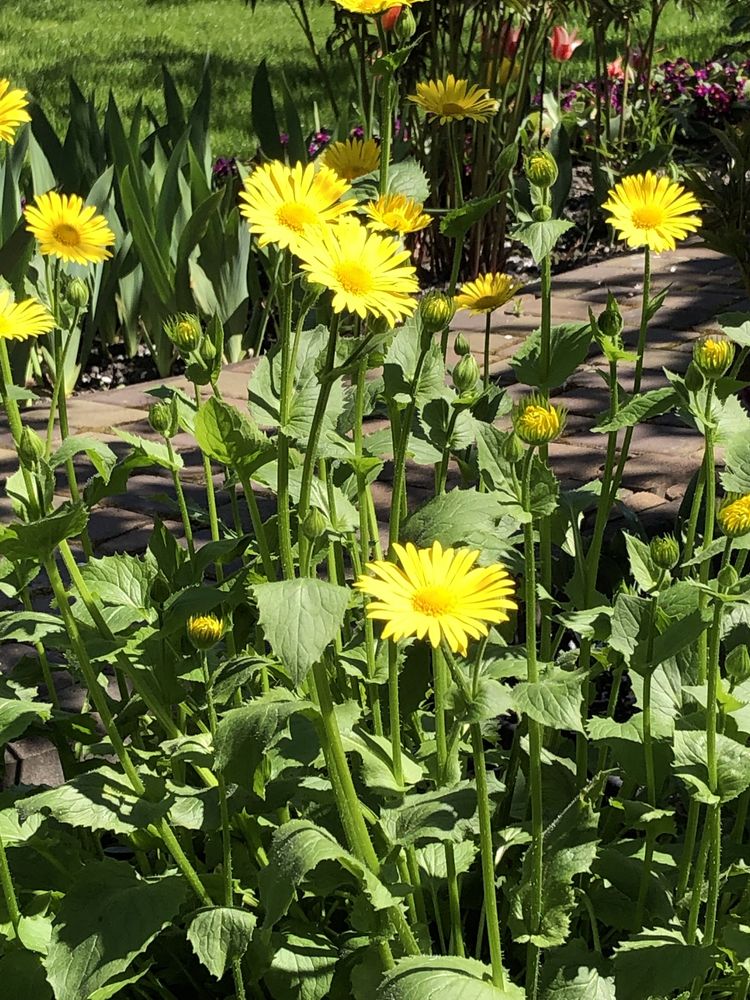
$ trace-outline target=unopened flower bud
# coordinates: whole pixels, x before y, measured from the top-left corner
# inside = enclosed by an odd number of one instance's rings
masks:
[[[554,185],[558,176],[558,168],[554,157],[546,150],[538,150],[530,154],[526,161],[525,168],[526,176],[530,184],[540,189],[547,189]]]
[[[45,457],[45,445],[41,438],[34,430],[24,425],[21,435],[18,447],[18,455],[22,465],[28,468],[34,468],[40,460]]]
[[[192,615],[187,622],[187,636],[195,648],[202,651],[206,651],[220,641],[224,632],[224,622],[214,614]]]
[[[654,563],[659,569],[666,570],[672,570],[677,564],[680,557],[680,551],[678,543],[673,535],[665,535],[658,537],[652,538],[650,544],[650,554]]]
[[[739,579],[738,573],[734,567],[730,565],[726,565],[720,569],[717,578],[717,582],[721,590],[725,591],[729,591],[738,583]]]
[[[196,350],[203,340],[203,332],[198,317],[192,314],[183,313],[173,317],[164,324],[164,331],[170,340],[184,356]]]
[[[170,438],[176,433],[175,420],[175,411],[171,403],[166,401],[161,401],[152,405],[148,411],[148,420],[151,427],[155,432],[165,437]]]
[[[702,337],[695,343],[693,351],[693,361],[705,377],[710,380],[715,380],[723,376],[731,364],[734,357],[734,343],[727,338],[712,335]]]
[[[480,370],[475,358],[471,353],[462,356],[456,365],[453,370],[452,377],[453,384],[457,391],[462,395],[469,393],[474,389],[480,377]]]
[[[314,507],[307,514],[302,523],[302,532],[307,539],[312,542],[321,537],[326,533],[328,526],[328,521],[325,515],[318,508]]]
[[[393,31],[394,35],[399,43],[403,44],[409,41],[417,31],[417,23],[411,7],[406,7],[397,19]]]
[[[536,205],[532,211],[532,217],[535,222],[544,222],[549,221],[552,217],[552,210],[550,206],[546,205]]]
[[[602,311],[597,319],[597,324],[601,333],[605,336],[615,339],[619,338],[622,332],[623,326],[623,321],[619,306],[613,296],[609,293],[608,301],[605,309]]]
[[[727,538],[737,538],[750,533],[750,494],[740,495],[733,494],[727,497],[721,504],[717,513],[717,521],[722,532]]]
[[[438,333],[447,327],[455,315],[456,307],[453,298],[444,293],[437,291],[428,292],[420,301],[419,310],[424,330],[430,334]]]
[[[692,393],[697,393],[701,391],[705,384],[705,380],[703,374],[696,364],[691,362],[687,370],[685,377],[685,386],[688,391]]]
[[[750,652],[745,644],[741,644],[732,649],[727,655],[725,661],[725,667],[727,675],[735,684],[739,684],[750,678]]]
[[[459,332],[456,337],[454,343],[454,351],[460,358],[470,353],[471,348],[463,333]]]
[[[566,411],[560,407],[556,407],[540,396],[532,395],[515,406],[511,415],[514,430],[520,439],[527,444],[534,445],[543,445],[555,440],[561,435],[565,425]]]
[[[506,460],[514,464],[520,461],[526,453],[525,447],[520,437],[515,432],[511,432],[508,436],[503,444],[503,454]]]
[[[85,308],[88,304],[90,296],[89,288],[87,283],[79,277],[74,277],[68,285],[66,292],[66,298],[69,304],[76,309],[81,310]]]
[[[212,341],[208,338],[204,338],[202,342],[200,351],[201,357],[205,364],[210,365],[216,357],[216,348]]]

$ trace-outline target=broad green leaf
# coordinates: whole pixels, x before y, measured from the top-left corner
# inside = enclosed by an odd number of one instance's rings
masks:
[[[0,957],[0,980],[5,995],[14,1000],[52,1000],[53,996],[40,956],[25,950],[9,950]]]
[[[596,968],[581,966],[577,968],[561,970],[542,994],[543,1000],[616,1000],[614,978],[602,976]]]
[[[256,922],[256,916],[248,911],[236,907],[219,906],[208,909],[199,910],[191,920],[187,929],[187,937],[196,955],[201,962],[216,979],[221,979],[234,960],[241,959],[248,947]]]
[[[335,970],[340,960],[340,949],[330,938],[314,929],[300,926],[299,929],[286,930],[279,940],[274,936],[275,950],[270,970],[264,974],[263,980],[274,1000],[326,1000],[329,996]]]
[[[307,820],[291,820],[277,829],[273,836],[268,866],[260,872],[261,895],[265,908],[264,927],[272,926],[285,914],[293,899],[296,889],[311,872],[324,861],[336,862],[349,873],[364,891],[373,907],[377,910],[389,908],[396,904],[394,898],[381,882],[359,861],[346,851],[328,831]]]
[[[717,320],[727,337],[742,347],[750,347],[750,314],[737,312],[721,313],[717,316]]]
[[[738,435],[729,442],[726,448],[725,459],[725,470],[720,476],[722,485],[727,493],[736,493],[745,494],[750,492],[750,440],[746,437]]]
[[[9,686],[4,683],[0,687],[0,747],[22,735],[31,724],[36,721],[48,721],[51,715],[52,705],[44,702],[32,700],[33,691],[28,691],[29,697],[22,697],[26,689],[14,692]],[[22,696],[6,697],[15,694]]]
[[[629,594],[619,593],[616,598],[613,611],[611,631],[609,643],[613,649],[622,654],[625,661],[629,665],[641,641],[646,638],[648,606],[648,599]]]
[[[440,395],[444,389],[445,367],[439,345],[432,343],[423,357],[420,345],[422,337],[421,322],[417,313],[395,332],[396,333],[385,355],[383,373],[385,399],[403,407],[413,400],[417,407],[421,407]]]
[[[526,849],[520,882],[513,897],[513,913],[523,926],[523,933],[516,936],[516,940],[533,942],[542,948],[562,945],[568,939],[572,909],[576,906],[575,877],[589,870],[596,856],[598,839],[597,830],[598,817],[589,801],[600,793],[601,782],[596,781],[582,794],[576,797],[544,831],[543,842],[542,910],[540,927],[537,931],[532,924],[532,874],[534,867],[533,844]]]
[[[667,412],[677,404],[677,395],[672,387],[666,387],[648,391],[633,398],[620,408],[614,418],[604,415],[597,420],[591,430],[597,433],[605,433],[629,427]]]
[[[631,573],[639,587],[644,591],[648,593],[655,587],[659,579],[660,573],[651,556],[650,547],[640,539],[625,532],[624,537],[629,560]]]
[[[572,221],[560,219],[551,219],[544,221],[534,221],[518,225],[510,234],[511,238],[520,242],[529,249],[535,262],[539,264],[551,251],[561,236],[575,225]]]
[[[358,755],[361,761],[361,778],[364,784],[382,794],[403,793],[406,787],[417,784],[424,778],[423,768],[406,753],[402,753],[403,784],[397,781],[395,775],[390,740],[383,736],[349,729],[342,731],[341,737],[344,751]]]
[[[88,512],[82,503],[65,503],[53,513],[37,521],[23,523],[18,522],[8,526],[0,536],[0,553],[6,556],[13,561],[29,560],[40,561],[49,558],[61,541],[80,535],[88,520]]]
[[[486,676],[479,678],[475,692],[464,694],[455,684],[450,688],[448,696],[448,706],[452,711],[456,720],[471,723],[488,721],[515,709],[516,705],[512,689],[498,680]]]
[[[107,985],[95,990],[87,1000],[110,1000],[110,998],[115,996],[128,986],[130,986],[138,982],[148,974],[151,968],[151,963],[136,971],[127,971],[111,978]]]
[[[517,379],[526,385],[549,391],[563,384],[568,377],[576,370],[587,356],[592,336],[590,323],[556,325],[551,332],[551,348],[548,371],[542,369],[541,348],[541,330],[537,329],[527,338],[510,362]]]
[[[711,948],[687,944],[680,930],[669,928],[654,928],[642,932],[635,937],[623,942],[615,951],[614,962],[617,1000],[637,1000],[660,995],[673,996],[675,991],[690,984],[694,978],[705,973],[712,965],[714,960]]]
[[[447,212],[442,217],[440,223],[440,230],[443,235],[455,239],[462,239],[472,226],[490,212],[501,199],[502,195],[496,194],[484,198],[471,200],[460,207]]]
[[[583,732],[582,715],[582,686],[584,675],[581,671],[568,672],[556,667],[549,667],[538,682],[521,682],[512,690],[517,710],[545,726],[553,729]]]
[[[674,734],[674,750],[675,774],[682,779],[699,801],[708,803],[729,802],[750,787],[750,748],[720,733],[716,735],[716,746],[718,786],[712,791],[709,783],[707,749],[707,737],[705,731],[677,729]]]
[[[512,984],[507,976],[505,990],[493,985],[491,971],[488,967],[473,959],[448,956],[417,956],[399,959],[394,967],[386,973],[375,995],[375,1000],[524,1000],[525,992]]]
[[[184,464],[181,456],[173,451],[171,457],[167,446],[161,442],[144,438],[116,427],[115,432],[119,438],[131,445],[139,459],[143,460],[143,464],[154,464],[173,471],[181,469]]]
[[[100,476],[107,482],[112,471],[117,462],[117,455],[106,442],[88,435],[74,436],[67,438],[53,454],[50,458],[50,464],[54,467],[61,465],[78,454],[85,453]]]
[[[430,500],[411,515],[404,524],[400,537],[403,542],[410,541],[419,547],[429,547],[436,540],[446,547],[463,545],[480,548],[484,539],[497,532],[497,526],[503,512],[494,495],[473,490],[453,489]]]
[[[381,811],[380,824],[386,836],[392,844],[411,845],[426,841],[460,841],[471,827],[476,808],[476,792],[472,782],[464,782],[449,789],[441,789],[420,793],[408,793],[398,807]]]
[[[262,463],[260,456],[264,455],[270,459],[274,451],[273,444],[251,419],[229,403],[211,397],[200,407],[195,422],[195,437],[202,450],[213,459],[230,468],[236,469],[243,475],[248,475]]]
[[[189,891],[187,883],[178,875],[166,875],[151,879],[141,879],[130,866],[109,860],[89,862],[79,873],[60,905],[45,966],[56,1000],[87,1000],[92,993],[123,972],[175,918]]]
[[[301,684],[312,666],[317,663],[340,629],[351,596],[347,589],[319,580],[303,578],[295,580],[256,584],[253,589],[259,612],[259,621],[275,654],[284,665],[295,685]]]
[[[390,166],[388,174],[388,193],[403,194],[421,204],[425,203],[429,197],[429,182],[421,164],[415,158],[408,158]]]
[[[93,596],[103,603],[131,609],[146,621],[152,621],[155,615],[150,596],[150,589],[157,575],[155,566],[145,559],[125,553],[121,553],[89,560],[80,570]]]

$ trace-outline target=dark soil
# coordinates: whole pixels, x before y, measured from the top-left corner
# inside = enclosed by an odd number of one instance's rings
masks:
[[[136,355],[128,358],[124,344],[114,344],[108,348],[95,344],[92,349],[85,369],[80,376],[75,390],[80,393],[114,389],[159,379],[160,375],[149,348],[143,344],[139,345]],[[170,375],[180,375],[184,370],[184,364],[181,359],[175,359]]]

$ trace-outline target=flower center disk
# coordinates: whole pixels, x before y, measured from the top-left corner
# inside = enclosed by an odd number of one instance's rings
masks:
[[[293,202],[284,202],[277,210],[276,216],[278,223],[284,227],[293,231],[298,234],[302,233],[306,227],[317,222],[317,217],[313,210],[303,203],[291,201]]]
[[[66,246],[77,246],[80,242],[80,235],[77,228],[67,223],[60,223],[53,231],[55,239],[60,243]]]
[[[411,599],[412,606],[415,611],[428,616],[437,618],[452,612],[456,606],[456,599],[451,590],[443,586],[428,586],[416,591]]]
[[[370,271],[355,261],[343,261],[336,266],[334,273],[341,286],[347,293],[357,295],[365,295],[373,290],[373,280]]]
[[[645,230],[653,229],[657,228],[663,224],[665,220],[665,215],[663,211],[660,207],[652,205],[644,205],[632,210],[632,222],[637,228]]]

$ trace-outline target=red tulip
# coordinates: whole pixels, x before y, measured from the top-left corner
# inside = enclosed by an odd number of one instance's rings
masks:
[[[615,60],[607,64],[607,75],[610,80],[623,80],[625,75],[622,63],[622,57],[618,56]],[[634,72],[632,66],[628,66],[628,80],[631,81],[634,79]]]
[[[504,58],[513,59],[517,52],[519,45],[521,33],[521,28],[512,28],[510,20],[505,19],[501,24],[498,33],[498,54]]]
[[[569,33],[566,27],[558,25],[553,28],[552,34],[549,38],[552,58],[557,61],[562,62],[570,60],[578,47],[583,44],[583,39],[579,38],[575,29]]]
[[[385,32],[393,30],[403,9],[403,5],[399,4],[387,9],[381,16],[381,24]]]

